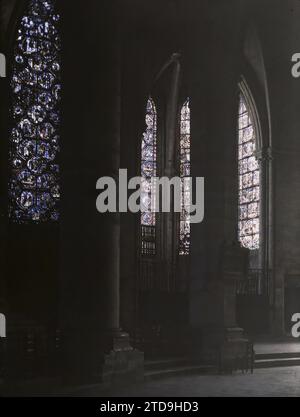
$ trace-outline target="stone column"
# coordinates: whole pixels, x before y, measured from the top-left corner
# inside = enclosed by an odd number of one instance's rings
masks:
[[[107,265],[107,271],[105,275],[105,283],[107,294],[107,338],[108,348],[119,351],[122,350],[132,351],[129,341],[129,335],[121,330],[120,325],[120,214],[117,212],[104,215],[106,228],[106,239],[105,244],[109,261]],[[119,38],[117,35],[112,46],[111,61],[109,64],[110,72],[110,78],[108,91],[110,97],[107,98],[110,108],[107,109],[108,113],[107,147],[108,151],[107,158],[111,166],[107,166],[107,172],[111,172],[109,176],[115,178],[116,184],[119,185],[120,153],[121,111],[121,67]]]
[[[180,85],[181,70],[180,59],[180,54],[174,53],[171,58],[170,63],[171,61],[172,74],[170,78],[170,92],[167,100],[165,144],[165,154],[164,171],[163,175],[171,179],[179,174],[176,169],[176,163],[178,156],[178,144],[177,140],[178,124],[178,108]],[[174,212],[174,195],[171,194],[171,205],[169,213],[162,213],[161,217],[163,218],[165,231],[164,236],[166,240],[164,243],[164,257],[165,271],[167,282],[167,288],[170,290],[174,289],[175,281],[175,264],[176,254],[175,252],[176,248],[177,236],[174,236],[177,230],[176,225],[176,215]]]
[[[62,341],[65,373],[71,380],[78,379],[113,381],[120,376],[138,378],[142,375],[143,356],[132,349],[129,343],[129,336],[120,330],[120,219],[118,213],[99,214],[96,209],[96,200],[99,193],[96,189],[96,182],[101,177],[113,177],[117,181],[120,165],[120,129],[121,111],[120,106],[121,94],[120,31],[122,22],[119,15],[119,2],[102,3],[95,0],[90,1],[87,8],[85,0],[74,0],[74,7],[62,4],[64,20],[62,25],[64,45],[63,112],[62,150],[61,155],[62,172],[61,237],[61,295],[60,319],[62,330]]]
[[[261,214],[260,218],[261,244],[259,264],[260,267],[263,271],[263,279],[262,286],[263,294],[268,296],[269,308],[269,313],[268,322],[272,331],[273,331],[274,319],[276,314],[275,310],[276,298],[276,287],[274,266],[273,253],[274,249],[273,236],[274,205],[273,204],[273,163],[274,157],[271,147],[263,147],[256,153],[260,164],[261,180]],[[283,332],[283,321],[279,323],[282,327]]]

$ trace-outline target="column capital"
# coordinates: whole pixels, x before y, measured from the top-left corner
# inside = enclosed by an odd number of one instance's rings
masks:
[[[273,152],[271,147],[265,147],[267,148],[262,148],[256,151],[256,155],[257,159],[261,162],[268,161],[266,162],[273,160]]]

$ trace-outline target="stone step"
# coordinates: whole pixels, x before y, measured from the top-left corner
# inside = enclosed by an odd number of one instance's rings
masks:
[[[294,352],[268,353],[256,353],[255,355],[255,359],[259,360],[270,359],[292,358],[300,358],[300,351],[298,352]]]
[[[296,357],[279,357],[275,358],[275,357],[267,359],[255,359],[254,368],[257,369],[267,368],[282,367],[300,366],[300,356]]]
[[[152,360],[146,360],[144,365],[145,369],[145,371],[151,371],[160,370],[172,367],[173,368],[179,366],[184,366],[189,364],[189,361],[185,358],[180,357],[176,358],[168,358]]]
[[[206,374],[211,374],[216,373],[216,367],[208,365],[187,365],[185,366],[181,366],[171,367],[163,369],[158,369],[149,371],[145,371],[145,381],[155,380],[157,379],[166,378],[183,375]]]

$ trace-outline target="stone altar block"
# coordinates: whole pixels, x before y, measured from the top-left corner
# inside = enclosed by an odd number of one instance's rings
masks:
[[[236,286],[238,281],[245,279],[248,266],[248,258],[249,252],[246,248],[241,248],[238,242],[223,243],[220,251],[219,272],[219,276],[217,280],[210,283],[208,293],[209,300],[214,304],[216,312],[214,323],[212,323],[203,330],[203,350],[204,358],[217,363],[220,372],[227,371],[231,371],[235,369],[248,369],[251,367],[252,355],[252,347],[250,341],[245,337],[243,329],[237,327],[236,314]]]

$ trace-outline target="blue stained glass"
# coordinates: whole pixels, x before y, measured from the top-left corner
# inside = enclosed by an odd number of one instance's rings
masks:
[[[59,183],[59,170],[58,159],[60,136],[59,127],[60,123],[61,59],[60,54],[59,15],[55,13],[55,6],[56,0],[30,0],[26,13],[21,20],[14,53],[14,60],[11,83],[12,91],[12,105],[11,109],[12,127],[10,135],[10,163],[11,175],[9,185],[9,214],[11,219],[16,222],[34,222],[57,221],[59,217],[59,202],[60,198]]]

